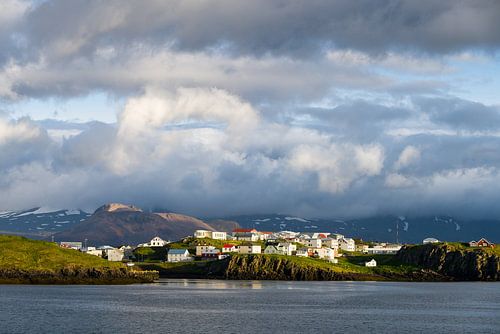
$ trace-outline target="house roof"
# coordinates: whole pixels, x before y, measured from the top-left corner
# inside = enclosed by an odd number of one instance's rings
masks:
[[[168,252],[168,254],[177,255],[181,255],[186,253],[187,251],[187,249],[170,249]]]

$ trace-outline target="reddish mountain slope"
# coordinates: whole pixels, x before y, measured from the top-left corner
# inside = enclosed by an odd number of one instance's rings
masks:
[[[108,204],[96,210],[94,214],[84,221],[67,230],[57,233],[54,237],[56,241],[82,241],[87,239],[89,245],[116,245],[129,244],[134,245],[146,242],[150,240],[155,236],[159,236],[166,240],[177,240],[185,236],[190,235],[197,229],[214,230],[211,226],[196,218],[184,215],[172,213],[146,213],[135,207],[118,204]]]

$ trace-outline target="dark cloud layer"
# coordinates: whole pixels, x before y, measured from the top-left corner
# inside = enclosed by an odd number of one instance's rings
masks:
[[[126,47],[132,42],[157,44],[174,43],[179,50],[224,49],[232,52],[261,55],[268,53],[302,56],[315,53],[329,47],[356,49],[369,52],[384,53],[390,50],[420,51],[434,53],[447,53],[472,48],[496,49],[500,43],[498,14],[500,10],[500,4],[496,1],[401,1],[297,0],[288,1],[276,0],[238,1],[154,1],[71,1],[58,0],[45,2],[28,14],[26,34],[31,46],[42,48],[54,48],[62,55],[75,53],[91,53],[96,47],[111,44]]]

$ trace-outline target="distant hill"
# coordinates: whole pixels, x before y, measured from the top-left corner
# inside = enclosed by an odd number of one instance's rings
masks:
[[[377,216],[360,219],[314,219],[282,214],[267,214],[209,218],[201,220],[190,216],[173,213],[156,213],[144,212],[138,207],[116,203],[101,206],[93,215],[80,210],[51,210],[43,208],[37,208],[21,211],[0,212],[0,233],[21,235],[41,239],[49,239],[53,236],[58,240],[82,241],[86,238],[93,244],[139,243],[147,241],[156,234],[165,239],[173,240],[192,234],[196,229],[217,230],[229,232],[238,227],[253,228],[263,231],[277,231],[284,230],[316,232],[321,231],[339,233],[370,241],[381,241],[411,243],[420,243],[424,238],[434,237],[440,240],[455,241],[468,241],[484,237],[493,242],[500,243],[500,220],[490,219],[460,219],[450,216],[421,216],[415,217],[389,216]]]
[[[110,204],[97,209],[94,214],[84,221],[64,231],[55,234],[53,238],[57,241],[81,241],[87,239],[89,245],[102,245],[106,244],[113,245],[131,244],[134,245],[146,242],[150,240],[155,236],[159,236],[166,240],[177,240],[188,235],[192,235],[195,230],[202,229],[213,231],[214,229],[203,221],[196,218],[180,214],[172,213],[146,213],[135,207],[118,204]]]
[[[40,208],[39,207],[26,210],[16,211],[10,211],[0,212],[0,233],[9,234],[14,234],[26,236],[33,238],[41,239],[63,230],[70,228],[75,225],[88,218],[90,214],[81,210],[54,209]]]
[[[279,214],[269,214],[267,215],[255,215],[233,216],[224,219],[238,222],[243,228],[255,228],[262,231],[278,231],[283,230],[316,232],[321,231],[338,233],[370,241],[380,241],[410,243],[421,243],[424,238],[434,237],[440,240],[457,241],[468,241],[484,237],[493,242],[500,243],[500,220],[462,220],[447,216],[426,216],[414,217],[392,216],[379,216],[360,219],[343,220],[339,219],[312,219]]]

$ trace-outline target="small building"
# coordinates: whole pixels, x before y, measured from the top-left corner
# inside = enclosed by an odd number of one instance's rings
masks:
[[[264,254],[281,254],[281,253],[278,249],[276,245],[268,245],[264,250]]]
[[[432,244],[441,242],[439,240],[435,238],[429,237],[430,238],[425,238],[422,243],[425,244]]]
[[[317,233],[313,233],[311,238],[314,239],[325,239],[329,237],[330,233],[324,232],[315,232]]]
[[[365,262],[365,266],[368,267],[376,267],[377,265],[377,263],[375,259],[373,259],[367,262]]]
[[[337,239],[338,240],[346,238],[344,236],[344,235],[336,233],[332,233],[328,236],[331,238]]]
[[[322,246],[327,247],[333,249],[338,249],[339,247],[339,243],[337,239],[335,238],[324,238],[326,239],[322,239]]]
[[[222,248],[222,253],[227,253],[236,252],[237,250],[237,249],[236,245],[230,244],[224,244]]]
[[[111,249],[106,249],[104,252],[106,257],[108,261],[112,261],[116,262],[123,261],[124,257],[124,252],[119,249],[113,248]]]
[[[229,255],[225,254],[222,254],[220,250],[215,248],[206,249],[208,250],[202,252],[201,255],[202,260],[220,260],[225,258]]]
[[[364,252],[362,253],[369,254],[396,254],[402,247],[402,246],[398,244],[393,244],[395,245],[383,243],[379,244],[372,247],[368,247],[362,251]]]
[[[322,239],[304,239],[303,242],[304,240],[303,244],[308,247],[315,248],[321,248],[322,246]]]
[[[469,246],[472,247],[494,247],[495,245],[484,238],[482,238],[478,241],[473,241],[469,242]]]
[[[211,238],[217,240],[226,240],[227,238],[227,233],[225,232],[224,232],[215,231],[211,232]]]
[[[240,245],[237,247],[239,255],[240,254],[261,254],[262,250],[260,245],[250,244],[246,245]]]
[[[187,249],[170,249],[167,254],[167,262],[185,262],[192,261],[194,260]]]
[[[309,252],[308,248],[299,248],[301,249],[297,249],[296,254],[296,256],[303,257],[309,257]]]
[[[163,247],[168,244],[168,241],[166,241],[162,239],[158,236],[156,236],[148,242],[147,243],[139,244],[138,247]]]
[[[244,241],[255,242],[260,240],[260,234],[256,232],[242,232],[240,233],[234,234],[235,239],[239,241]]]
[[[196,248],[196,253],[195,251],[196,256],[202,256],[203,253],[207,253],[212,251],[216,249],[216,247],[208,245],[197,245]]]
[[[277,246],[277,248],[280,253],[280,254],[285,255],[291,256],[292,255],[296,252],[297,248],[295,244],[287,242],[282,242],[284,243],[279,243]]]
[[[70,249],[79,250],[83,248],[83,246],[82,242],[72,242],[62,241],[64,242],[60,242],[59,245],[61,248],[65,248]]]
[[[197,238],[212,238],[212,231],[204,230],[196,230],[194,233],[194,237]]]
[[[354,239],[350,238],[343,238],[339,240],[339,244],[340,248],[344,251],[354,252],[356,248],[355,247],[355,243]]]
[[[96,256],[101,257],[103,256],[103,251],[101,250],[99,250],[94,247],[90,247],[84,252],[87,254]]]

